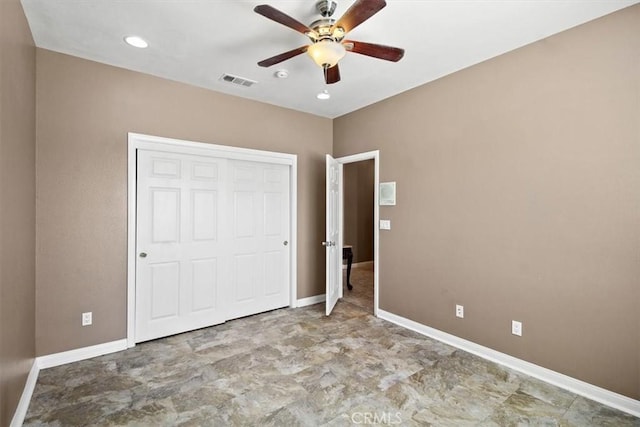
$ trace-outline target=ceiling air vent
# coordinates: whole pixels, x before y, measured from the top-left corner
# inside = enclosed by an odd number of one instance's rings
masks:
[[[220,80],[238,85],[240,86],[249,87],[250,87],[258,82],[256,81],[255,81],[237,76],[232,75],[228,74],[223,74],[220,79]]]

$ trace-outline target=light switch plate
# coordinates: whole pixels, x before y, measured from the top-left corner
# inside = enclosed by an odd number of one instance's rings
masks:
[[[390,220],[380,220],[380,229],[385,230],[389,230],[391,229],[391,225]]]

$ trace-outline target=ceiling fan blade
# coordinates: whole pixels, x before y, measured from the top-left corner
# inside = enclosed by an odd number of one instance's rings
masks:
[[[341,80],[340,79],[340,73],[339,69],[338,64],[337,64],[332,67],[324,69],[325,81],[328,84],[332,84],[336,83]]]
[[[385,0],[357,0],[345,13],[332,28],[340,27],[347,33],[368,19],[386,6]]]
[[[369,56],[376,58],[394,62],[400,61],[404,55],[404,49],[382,45],[348,40],[342,42],[347,51]]]
[[[258,65],[262,67],[269,67],[289,59],[298,55],[306,52],[309,46],[303,46],[298,48],[297,48],[287,52],[282,53],[258,62]]]
[[[268,5],[259,5],[254,8],[255,12],[265,17],[288,27],[296,31],[306,35],[309,32],[313,33],[312,29],[286,14]]]

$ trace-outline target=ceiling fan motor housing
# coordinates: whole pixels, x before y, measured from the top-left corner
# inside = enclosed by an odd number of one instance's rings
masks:
[[[334,24],[336,23],[335,19],[327,18],[323,18],[313,22],[308,26],[314,31],[306,35],[314,42],[322,41],[328,39],[339,43],[345,36],[345,31],[340,27],[335,27]]]

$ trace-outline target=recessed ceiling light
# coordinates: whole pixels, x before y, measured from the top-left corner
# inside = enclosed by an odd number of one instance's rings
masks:
[[[125,42],[130,45],[134,47],[140,48],[144,48],[148,47],[148,43],[145,40],[138,36],[126,36],[124,39]]]
[[[329,94],[327,90],[323,90],[323,91],[317,94],[317,99],[322,100],[326,100],[330,99],[331,95]]]

